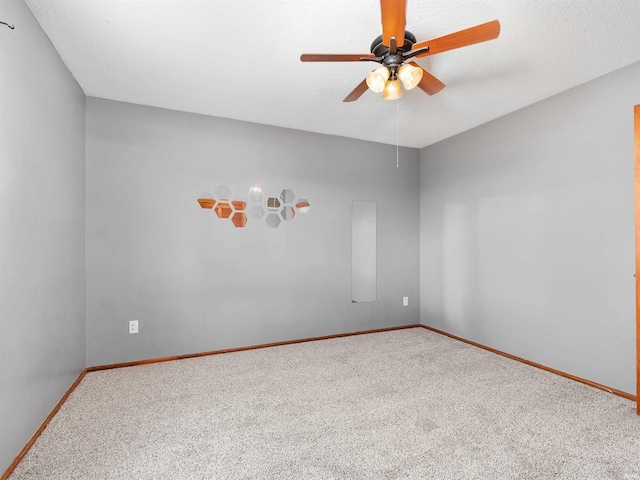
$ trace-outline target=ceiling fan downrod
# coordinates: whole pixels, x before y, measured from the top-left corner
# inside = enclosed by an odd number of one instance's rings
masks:
[[[411,49],[416,42],[416,38],[410,31],[405,31],[403,46],[397,46],[397,42],[395,37],[391,37],[389,46],[383,45],[383,35],[378,36],[372,43],[370,50],[374,57],[361,57],[360,61],[371,61],[379,63],[385,66],[394,72],[409,59],[429,51],[429,46],[424,47],[413,50]]]

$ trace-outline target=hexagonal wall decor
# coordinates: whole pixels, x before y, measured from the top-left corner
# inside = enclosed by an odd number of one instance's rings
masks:
[[[231,216],[232,210],[231,206],[229,203],[220,201],[215,207],[215,211],[218,218],[228,218]]]
[[[207,192],[200,195],[199,199],[198,197],[198,202],[203,209],[212,209],[216,202],[212,194]]]
[[[293,220],[295,216],[295,212],[294,208],[289,206],[285,206],[280,213],[283,219],[283,220],[288,221]]]
[[[232,193],[230,188],[226,185],[219,185],[215,190],[216,195],[219,201],[228,201],[231,199]]]
[[[299,199],[295,206],[299,213],[303,213],[303,214],[308,212],[310,208],[310,205],[307,199]]]
[[[264,195],[260,187],[254,187],[250,190],[249,195],[249,202],[254,203],[262,203],[264,198]]]
[[[281,222],[293,220],[298,213],[305,213],[309,210],[310,205],[307,199],[297,199],[291,189],[282,189],[279,197],[263,195],[261,187],[252,187],[249,191],[248,195],[232,198],[232,189],[226,185],[218,185],[213,193],[207,192],[201,194],[197,200],[202,209],[213,209],[217,217],[225,219],[229,218],[236,228],[244,228],[249,219],[264,220],[268,228],[278,228]]]
[[[291,189],[283,189],[280,195],[280,198],[285,205],[288,205],[293,204],[295,197]]]
[[[265,222],[269,228],[277,228],[281,222],[280,216],[278,214],[274,213],[269,213],[265,218]]]
[[[279,209],[281,205],[280,199],[279,199],[275,197],[268,197],[266,203],[266,207],[271,210],[275,209]]]
[[[265,210],[262,205],[258,205],[254,204],[249,206],[247,209],[247,213],[249,218],[260,220],[264,216],[265,212]]]
[[[247,222],[247,217],[245,213],[243,212],[236,212],[231,218],[232,223],[233,223],[236,228],[244,228]]]

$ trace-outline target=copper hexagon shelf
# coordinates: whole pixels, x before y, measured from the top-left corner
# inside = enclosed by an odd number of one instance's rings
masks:
[[[247,222],[247,217],[245,213],[243,212],[236,212],[231,218],[232,223],[233,223],[236,228],[244,228]]]
[[[198,197],[198,202],[203,209],[212,209],[216,202],[213,196],[213,194],[207,192],[200,195],[199,199]]]

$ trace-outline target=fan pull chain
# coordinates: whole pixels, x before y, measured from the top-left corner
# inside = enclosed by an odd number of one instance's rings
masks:
[[[397,98],[396,103],[396,166],[398,169],[399,165],[399,112],[399,101]]]

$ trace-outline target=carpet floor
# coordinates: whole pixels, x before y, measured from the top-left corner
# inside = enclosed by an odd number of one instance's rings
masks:
[[[569,479],[640,479],[640,418],[634,413],[636,403],[419,328],[407,329],[88,373],[13,473],[11,480],[34,479]]]

